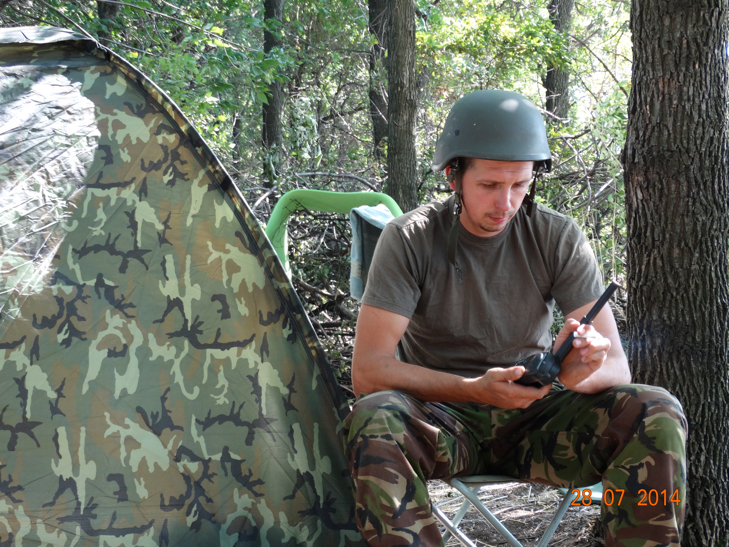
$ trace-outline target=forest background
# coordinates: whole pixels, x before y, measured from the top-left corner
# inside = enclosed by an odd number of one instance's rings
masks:
[[[631,65],[629,3],[619,0],[593,2],[488,0],[416,1],[404,32],[393,29],[385,0],[311,0],[254,2],[246,0],[103,0],[0,0],[0,26],[54,25],[89,34],[139,67],[181,107],[224,163],[260,221],[265,224],[278,197],[295,187],[343,191],[383,191],[393,194],[404,211],[450,193],[442,174],[430,170],[435,143],[451,105],[462,95],[478,89],[508,89],[522,93],[543,109],[554,159],[554,170],[542,180],[536,200],[575,218],[589,236],[605,279],[623,280],[625,272],[625,227],[622,149],[625,141]],[[350,232],[346,217],[317,213],[296,215],[289,223],[293,277],[344,388],[349,390],[352,337],[358,304],[349,297]],[[409,51],[416,93],[411,131],[394,139],[411,140],[414,168],[407,176],[405,197],[394,192],[388,179],[389,114],[404,97],[388,89],[391,37],[409,33],[415,35]]]

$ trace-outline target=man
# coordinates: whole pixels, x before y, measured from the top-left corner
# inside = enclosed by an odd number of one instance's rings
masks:
[[[542,116],[533,104],[517,93],[490,90],[471,93],[454,104],[436,148],[433,171],[445,170],[454,194],[446,202],[429,204],[389,222],[377,245],[357,325],[352,372],[357,401],[346,423],[345,437],[356,494],[356,521],[365,540],[374,546],[443,544],[431,510],[425,481],[462,474],[501,474],[545,484],[580,488],[602,481],[604,489],[624,490],[623,498],[601,508],[608,546],[679,545],[684,510],[686,421],[678,401],[659,387],[630,385],[630,372],[611,310],[605,305],[590,326],[578,324],[603,291],[599,271],[590,246],[573,220],[534,203],[534,174],[552,167]],[[562,385],[533,387],[517,384],[525,369],[512,363],[551,347],[550,327],[555,302],[567,318],[554,343],[556,350],[573,331],[579,335],[558,376]],[[646,505],[643,493],[655,492],[674,502]]]

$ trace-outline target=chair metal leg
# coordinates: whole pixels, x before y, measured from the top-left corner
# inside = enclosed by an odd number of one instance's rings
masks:
[[[451,534],[465,547],[477,547],[466,535],[461,532],[447,516],[443,513],[439,507],[431,503],[432,511],[434,515],[448,531]],[[447,541],[445,536],[442,541]]]
[[[506,540],[512,547],[524,547],[511,533],[481,502],[471,489],[457,479],[450,479],[451,486],[457,489],[497,530]]]
[[[458,528],[458,524],[460,523],[464,516],[468,512],[468,508],[471,507],[471,502],[464,498],[463,502],[454,516],[452,522],[454,527]],[[446,531],[443,535],[443,543],[447,543],[451,536],[450,530],[446,529]]]
[[[472,504],[483,516],[504,538],[512,547],[524,547],[511,533],[479,499],[477,495],[480,487],[488,483],[482,483],[471,480],[471,487],[457,479],[450,479],[450,485],[462,494],[465,500],[451,522],[438,506],[432,505],[433,513],[447,530],[443,538],[445,543],[451,534],[466,547],[474,546],[473,542],[462,532],[457,527]],[[577,495],[570,490],[562,490],[565,494],[558,508],[545,532],[536,547],[546,547],[553,536],[564,515]],[[601,490],[595,494],[597,499],[601,498]],[[600,485],[595,485],[593,489],[598,489]]]
[[[464,499],[463,503],[462,503],[457,512],[454,516],[452,520],[452,524],[457,528],[460,522],[467,512],[471,504],[468,500]],[[450,536],[450,531],[447,529],[442,539],[445,544]],[[480,486],[475,487],[474,491],[478,492]]]
[[[551,522],[538,544],[537,547],[546,547],[561,521],[565,513],[572,503],[577,496],[578,495],[568,490],[559,506],[557,511],[553,517]]]

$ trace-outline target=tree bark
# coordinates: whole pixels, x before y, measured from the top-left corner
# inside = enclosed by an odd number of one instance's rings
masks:
[[[568,119],[570,105],[569,86],[570,73],[568,69],[555,66],[550,66],[542,80],[546,93],[546,109],[559,119],[564,120]],[[566,33],[571,25],[574,0],[549,0],[548,9],[553,26],[557,32]],[[548,122],[552,123],[557,120],[548,116]]]
[[[262,142],[264,149],[264,161],[263,165],[264,179],[264,186],[273,187],[279,175],[283,137],[282,117],[284,92],[282,82],[275,81],[269,84],[266,95],[268,103],[262,105]],[[267,24],[276,23],[280,28],[282,24],[283,10],[283,0],[264,0],[264,20]],[[280,48],[282,44],[280,30],[271,31],[267,25],[264,31],[264,52],[267,56],[274,48]]]
[[[415,144],[415,125],[417,109],[417,92],[415,34],[415,8],[413,0],[389,0],[388,7],[390,24],[387,67],[389,104],[388,143],[388,179],[385,191],[396,201],[403,211],[411,210],[418,206],[417,191],[418,177]]]
[[[117,4],[109,4],[102,2],[97,2],[97,14],[100,20],[101,19],[112,21],[116,18],[120,6]],[[110,43],[111,34],[100,29],[97,34],[100,42],[104,45],[108,47]]]
[[[242,150],[244,149],[243,126],[242,116],[240,112],[237,112],[233,123],[231,138],[234,145],[232,152],[234,163],[238,164],[243,158]],[[240,168],[240,166],[236,164],[236,168]]]
[[[368,4],[369,10],[369,22],[368,29],[370,33],[378,41],[370,47],[369,64],[369,91],[370,115],[372,122],[374,157],[379,161],[383,159],[384,154],[380,145],[383,139],[388,136],[388,110],[387,99],[385,90],[386,82],[384,71],[385,53],[387,46],[387,21],[388,13],[386,0],[369,0]]]
[[[729,228],[729,159],[727,45],[729,8],[724,0],[632,0],[631,19],[634,48],[634,59],[626,150],[626,208],[628,239],[628,294],[629,356],[635,381],[664,386],[681,400],[689,420],[687,517],[682,544],[691,547],[726,545],[729,535],[729,286],[727,275]]]

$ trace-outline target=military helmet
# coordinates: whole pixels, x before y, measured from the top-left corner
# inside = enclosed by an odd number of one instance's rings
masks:
[[[436,146],[432,167],[435,172],[441,171],[455,158],[462,157],[509,161],[543,161],[545,171],[551,170],[551,157],[544,123],[541,113],[533,103],[518,93],[500,90],[479,90],[464,96],[453,105]]]

